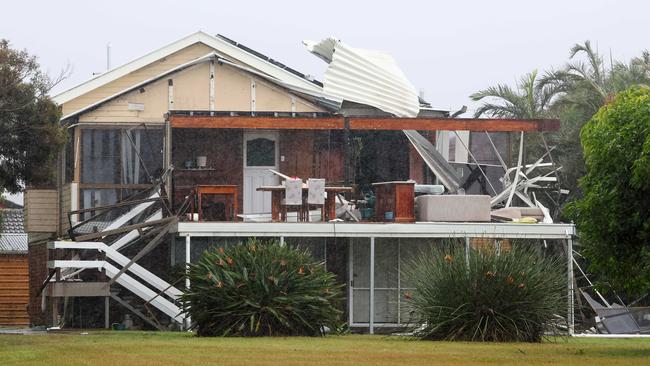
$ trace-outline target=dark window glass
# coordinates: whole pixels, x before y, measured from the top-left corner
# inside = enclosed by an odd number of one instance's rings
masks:
[[[81,177],[82,183],[119,183],[120,177],[119,173],[120,155],[120,146],[119,142],[120,130],[110,129],[85,129],[82,134],[82,168]]]
[[[257,139],[250,140],[246,142],[246,166],[252,167],[257,166],[275,166],[275,141],[263,138],[255,138]]]
[[[128,131],[124,129],[83,129],[82,134],[82,163],[81,182],[87,184],[145,184],[150,183],[150,177],[157,178],[162,174],[163,140],[163,134],[162,129],[147,128]]]
[[[68,183],[72,181],[74,177],[74,134],[72,129],[68,129],[67,139],[65,149],[65,182]]]
[[[162,174],[163,138],[161,129],[140,129],[138,130],[124,131],[121,138],[122,149],[120,162],[121,170],[122,184],[145,184],[150,183],[150,177],[157,178]]]

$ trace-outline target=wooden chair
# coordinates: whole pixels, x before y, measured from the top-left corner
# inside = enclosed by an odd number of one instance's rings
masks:
[[[310,210],[312,206],[320,207],[321,211],[321,221],[325,221],[325,179],[315,178],[308,178],[307,183],[308,188],[307,201],[305,207],[305,215],[306,221],[310,221]]]
[[[290,207],[294,210],[291,210],[297,212],[297,221],[304,221],[303,203],[302,190],[303,183],[301,179],[287,179],[285,182],[285,194],[284,198],[281,203],[282,209],[282,215],[281,220],[287,222],[287,212]]]

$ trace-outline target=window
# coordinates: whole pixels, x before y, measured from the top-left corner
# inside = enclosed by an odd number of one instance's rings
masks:
[[[97,184],[106,183],[119,183],[120,179],[119,171],[120,159],[120,136],[121,130],[113,129],[86,129],[82,131],[82,161],[81,183],[93,183]]]
[[[82,136],[81,183],[88,184],[112,184],[131,185],[146,184],[150,183],[150,175],[155,178],[162,172],[162,129],[140,129],[136,130],[114,129],[82,129]]]
[[[275,166],[275,141],[264,138],[258,138],[246,141],[246,166],[250,167],[269,166]]]
[[[113,204],[120,201],[141,190],[148,188],[151,183],[151,178],[159,178],[163,169],[163,129],[149,127],[140,129],[112,128],[81,128],[80,205],[81,209]]]

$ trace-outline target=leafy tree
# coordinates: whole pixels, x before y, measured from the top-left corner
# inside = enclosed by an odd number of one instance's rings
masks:
[[[650,289],[650,89],[643,87],[635,87],[621,93],[610,104],[603,106],[583,128],[581,134],[587,172],[579,182],[585,196],[569,206],[569,215],[575,219],[584,247],[584,252],[591,262],[590,268],[600,275],[600,282],[609,282],[614,289],[625,290],[631,294],[642,294]]]
[[[40,69],[36,58],[25,51],[13,50],[7,40],[0,40],[0,192],[5,189],[13,193],[21,191],[23,184],[47,184],[52,180],[57,152],[65,141],[65,134],[59,124],[60,113],[56,105],[48,98],[47,94],[54,84]],[[63,74],[56,81],[61,81]]]

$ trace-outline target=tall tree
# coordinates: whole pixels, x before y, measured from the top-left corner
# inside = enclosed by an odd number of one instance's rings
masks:
[[[650,205],[650,111],[650,89],[645,87],[635,87],[621,93],[610,103],[602,107],[582,129],[581,138],[588,173],[579,181],[585,196],[569,206],[569,215],[576,220],[585,253],[591,262],[591,269],[599,275],[600,282],[609,282],[616,290],[625,290],[631,294],[643,294],[650,290]]]
[[[547,72],[540,80],[540,87],[552,85],[563,91],[561,97],[557,99],[555,107],[569,105],[575,107],[585,115],[585,121],[595,114],[603,104],[617,93],[636,85],[650,84],[650,55],[645,51],[641,57],[634,58],[630,63],[626,63],[612,60],[609,70],[606,67],[603,58],[592,46],[589,40],[583,44],[575,44],[570,51],[570,62],[560,70]],[[583,60],[578,58],[582,56]]]
[[[0,40],[0,192],[4,189],[13,193],[21,191],[24,184],[40,185],[48,183],[52,180],[57,153],[65,141],[65,134],[59,124],[60,113],[58,108],[49,98],[47,94],[54,84],[40,68],[36,58],[24,50],[13,50],[7,40]]]

